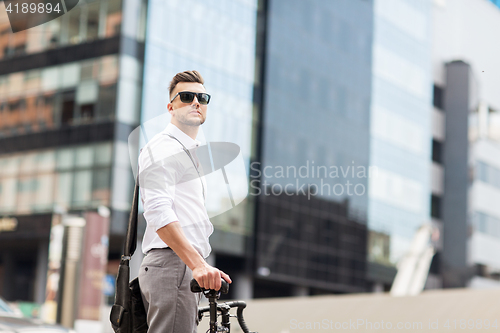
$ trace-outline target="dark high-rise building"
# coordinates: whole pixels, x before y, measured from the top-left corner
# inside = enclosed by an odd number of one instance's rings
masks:
[[[263,75],[261,85],[261,124],[258,171],[252,180],[254,191],[258,191],[255,236],[255,295],[275,294],[281,289],[282,294],[294,295],[330,292],[361,292],[367,290],[366,275],[366,263],[369,155],[370,137],[371,57],[373,22],[373,1],[284,1],[268,0],[265,9],[264,48],[262,54]]]

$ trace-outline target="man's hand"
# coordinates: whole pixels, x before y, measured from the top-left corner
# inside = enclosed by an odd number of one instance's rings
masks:
[[[207,264],[208,263],[204,263],[198,266],[193,269],[193,278],[197,281],[201,288],[205,289],[209,289],[218,290],[221,288],[221,278],[222,278],[229,283],[233,283],[227,274],[220,270]]]
[[[202,257],[189,242],[185,236],[180,224],[176,221],[169,224],[159,229],[157,233],[162,240],[170,247],[193,272],[193,277],[197,281],[201,288],[219,290],[221,287],[221,277],[229,283],[233,283],[227,274],[212,266],[208,265]]]

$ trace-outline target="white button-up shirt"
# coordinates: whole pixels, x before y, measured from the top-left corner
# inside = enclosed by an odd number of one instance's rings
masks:
[[[200,143],[190,137],[173,124],[169,124],[163,131],[152,138],[145,146],[139,156],[139,179],[141,199],[144,207],[144,215],[147,225],[143,240],[142,249],[144,253],[155,248],[164,248],[169,245],[160,239],[156,231],[170,223],[178,221],[182,227],[186,237],[196,250],[205,258],[210,254],[211,250],[208,238],[213,233],[213,226],[209,219],[204,203],[204,198],[207,194],[207,188],[204,176],[200,177],[192,161],[179,142],[169,136],[169,134],[179,140],[190,152],[195,163],[200,167],[196,154],[196,150]]]

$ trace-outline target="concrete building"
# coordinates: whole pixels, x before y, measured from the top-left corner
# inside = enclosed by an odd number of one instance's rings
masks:
[[[496,203],[500,196],[497,178],[500,162],[500,148],[498,118],[500,99],[498,92],[500,66],[497,61],[500,47],[492,41],[491,33],[500,27],[500,9],[489,1],[459,0],[455,1],[435,1],[433,13],[433,49],[432,53],[434,90],[433,132],[432,215],[436,222],[442,225],[443,247],[435,266],[435,273],[442,276],[435,286],[481,288],[500,287],[498,280],[499,263],[496,254],[500,248],[500,241],[497,230],[500,222],[500,212]],[[470,25],[470,29],[463,29],[462,23],[466,20]]]

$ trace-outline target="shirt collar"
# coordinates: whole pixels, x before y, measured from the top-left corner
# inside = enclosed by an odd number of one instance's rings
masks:
[[[190,149],[199,146],[201,142],[197,140],[194,140],[189,136],[172,123],[169,123],[165,129],[164,132],[169,134],[173,136],[179,140],[186,148]]]

